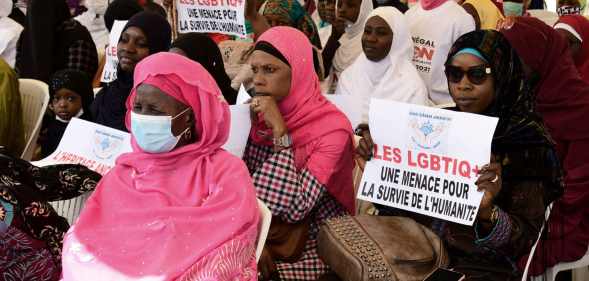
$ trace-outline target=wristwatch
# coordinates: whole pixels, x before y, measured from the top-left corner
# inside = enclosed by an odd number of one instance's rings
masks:
[[[284,135],[278,138],[274,138],[273,140],[273,144],[276,146],[283,148],[286,148],[291,147],[292,143],[292,139],[291,138],[288,134],[284,134]]]

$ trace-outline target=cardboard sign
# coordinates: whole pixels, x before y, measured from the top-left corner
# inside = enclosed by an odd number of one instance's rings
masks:
[[[362,115],[357,105],[361,103],[362,101],[351,95],[344,95],[328,94],[324,96],[339,109],[347,117],[351,124],[353,129],[357,128],[362,122]]]
[[[372,159],[367,162],[357,196],[360,199],[471,226],[477,215],[483,192],[478,192],[475,184],[479,169],[490,161],[492,138],[498,119],[481,115],[465,113],[377,99],[372,99],[369,112],[370,130],[375,146]]]
[[[248,102],[251,98],[251,97],[247,91],[246,90],[242,83],[238,91],[238,94],[236,100],[236,104],[244,104]]]
[[[105,65],[102,74],[101,78],[101,82],[109,83],[117,79],[117,74],[118,59],[117,54],[117,47],[120,37],[125,26],[128,21],[115,20],[109,36],[109,45],[108,45],[105,53],[106,59]]]
[[[115,164],[115,162],[119,155],[132,151],[129,133],[117,130],[77,118],[73,118],[69,123],[58,147],[51,155],[44,159],[31,163],[37,166],[43,166],[59,164],[80,164],[103,175],[107,173]]]
[[[249,104],[241,104],[237,105],[230,105],[231,119],[230,132],[228,140],[223,147],[224,149],[238,157],[242,159],[247,143],[251,127],[250,109]]]
[[[245,0],[177,0],[176,5],[178,16],[178,27],[180,33],[196,32],[201,33],[218,33],[238,36],[242,38],[246,38],[246,30],[244,12],[245,4]]]
[[[107,173],[115,164],[115,162],[119,155],[132,151],[131,142],[131,136],[129,133],[117,130],[77,118],[73,118],[68,125],[60,143],[55,151],[49,156],[44,159],[31,163],[37,166],[43,166],[59,164],[80,164],[103,175]],[[243,156],[249,135],[251,124],[249,113],[249,105],[234,105],[230,106],[231,116],[231,124],[229,137],[227,142],[223,146],[224,149],[240,158]]]

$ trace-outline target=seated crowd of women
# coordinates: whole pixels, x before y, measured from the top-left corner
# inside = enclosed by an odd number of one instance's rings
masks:
[[[492,154],[476,182],[478,190],[484,194],[474,226],[465,226],[376,204],[379,216],[408,216],[435,232],[448,248],[450,268],[466,275],[466,280],[520,280],[530,252],[544,224],[549,229],[539,243],[529,273],[537,275],[559,262],[576,260],[586,253],[589,240],[588,184],[589,129],[582,125],[589,111],[589,83],[583,80],[588,70],[587,20],[578,16],[564,16],[554,28],[532,17],[508,18],[499,22],[499,30],[477,29],[487,24],[483,11],[467,11],[454,1],[423,0],[404,14],[395,7],[374,7],[370,0],[338,0],[338,16],[325,16],[330,35],[322,35],[305,7],[296,1],[268,0],[259,8],[253,0],[246,5],[246,17],[252,24],[255,41],[246,54],[253,96],[249,101],[252,126],[242,160],[222,149],[230,134],[230,104],[235,104],[237,93],[224,67],[224,55],[210,35],[185,33],[172,42],[172,29],[164,16],[144,10],[133,0],[115,0],[107,10],[108,18],[127,21],[117,46],[117,78],[93,95],[91,80],[98,68],[94,43],[87,30],[72,19],[64,0],[31,0],[26,25],[18,44],[15,70],[0,58],[0,147],[0,280],[328,280],[336,278],[317,252],[319,229],[327,219],[357,214],[352,171],[372,158],[373,145],[367,116],[370,97],[428,106],[455,103],[445,109],[499,118],[492,142]],[[38,167],[18,158],[23,149],[24,137],[17,75],[48,82],[52,115],[45,118],[40,143],[43,157],[54,152],[71,118],[80,118],[131,133],[132,152],[121,155],[112,171],[102,176],[81,165],[58,165]],[[93,192],[72,227],[47,202],[70,199],[89,191]],[[361,114],[360,126],[354,129],[347,116],[325,97],[330,93],[351,96]],[[258,261],[256,254],[261,219],[257,201],[265,203],[272,215],[271,233]],[[287,257],[271,245],[285,241],[301,247],[300,255]],[[323,15],[336,5],[320,1]],[[552,205],[552,218],[546,223],[545,212]],[[361,138],[355,149],[355,133]]]

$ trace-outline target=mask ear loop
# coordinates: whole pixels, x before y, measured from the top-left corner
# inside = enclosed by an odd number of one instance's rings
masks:
[[[178,140],[179,139],[184,136],[186,139],[190,140],[191,136],[192,138],[192,133],[190,127],[187,127],[182,133],[177,136]],[[174,121],[173,120],[187,112],[187,111],[191,109],[191,107],[187,107],[186,109],[179,113],[170,120]]]
[[[192,136],[192,131],[189,126],[185,131],[186,133],[185,132],[184,137],[188,140],[190,140]]]
[[[173,120],[182,115],[186,112],[191,109],[191,107],[187,107],[186,109],[176,115],[177,116],[172,117],[172,121]]]

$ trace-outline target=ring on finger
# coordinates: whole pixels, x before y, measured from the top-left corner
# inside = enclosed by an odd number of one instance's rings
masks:
[[[497,174],[496,174],[494,179],[490,181],[493,183],[496,183],[497,182],[499,178]]]

